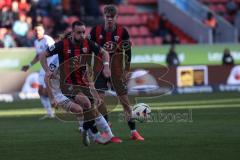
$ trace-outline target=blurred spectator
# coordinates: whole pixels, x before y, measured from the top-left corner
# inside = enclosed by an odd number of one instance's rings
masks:
[[[22,14],[19,16],[19,20],[15,21],[13,25],[13,31],[17,36],[21,36],[22,37],[26,36],[29,29],[28,23],[26,21],[26,15]]]
[[[37,9],[36,12],[38,16],[44,16],[42,17],[46,16],[49,16],[49,12],[51,8],[51,4],[50,4],[49,0],[38,0],[36,8]]]
[[[27,13],[29,11],[30,7],[28,3],[27,4],[27,0],[20,0],[19,4],[18,5],[19,10],[25,13]]]
[[[167,26],[168,20],[165,14],[163,12],[160,17],[162,18],[160,18],[159,27],[159,32],[160,36],[164,38],[166,35],[170,34],[170,32]]]
[[[98,2],[97,0],[89,0],[85,1],[87,0],[82,0],[81,3],[82,6],[83,4],[85,12],[87,16],[91,16],[96,17],[102,16],[101,15]]]
[[[212,29],[213,39],[214,42],[216,38],[216,32],[217,24],[217,20],[213,14],[214,13],[208,12],[205,21],[204,19],[204,24],[210,28]]]
[[[234,60],[231,54],[229,49],[227,48],[225,48],[224,51],[222,59],[222,64],[225,65],[234,65]]]
[[[35,38],[34,31],[32,30],[30,30],[27,34],[25,43],[24,44],[25,47],[33,47],[34,46],[34,42]]]
[[[166,62],[169,67],[173,66],[177,66],[180,65],[180,62],[177,54],[175,50],[175,45],[171,45],[170,49],[167,55]]]
[[[234,24],[235,22],[235,18],[238,8],[238,7],[235,1],[233,0],[229,0],[231,1],[228,1],[226,5],[227,15],[225,15],[226,18],[230,23]]]
[[[147,26],[149,30],[152,34],[154,36],[159,36],[159,32],[160,30],[159,26],[160,22],[160,18],[157,12],[153,12],[155,13],[150,14],[147,20]]]
[[[17,47],[16,43],[13,37],[11,28],[4,28],[6,29],[5,32],[3,39],[4,47],[7,48]]]
[[[238,8],[238,7],[235,1],[233,0],[229,0],[226,5],[226,9],[228,14],[233,15],[235,14]]]
[[[64,14],[70,14],[71,10],[71,0],[62,0],[62,5]],[[80,6],[79,5],[79,7],[80,7]]]
[[[14,21],[13,12],[11,11],[9,6],[5,5],[0,12],[0,27],[12,26],[10,25],[12,25]]]
[[[29,27],[27,22],[26,21],[26,15],[24,14],[20,14],[19,20],[15,21],[12,28],[14,33],[16,37],[16,40],[19,46],[22,46],[20,47],[24,46],[26,39],[27,34],[29,30]]]
[[[1,9],[5,6],[6,6],[10,7],[12,2],[12,0],[0,0],[0,9]]]
[[[11,10],[13,14],[13,19],[16,20],[18,19],[19,15],[19,8],[18,3],[16,0],[12,2]]]

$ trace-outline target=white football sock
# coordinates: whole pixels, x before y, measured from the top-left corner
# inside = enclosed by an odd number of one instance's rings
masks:
[[[101,115],[95,119],[95,121],[96,125],[99,130],[107,133],[110,138],[112,138],[114,136],[112,132],[110,127],[105,119],[105,118]]]
[[[136,128],[135,130],[131,130],[131,133],[136,132]]]
[[[54,113],[51,107],[50,101],[48,97],[44,96],[40,96],[40,99],[42,104],[47,112],[48,115],[52,117],[54,116]]]

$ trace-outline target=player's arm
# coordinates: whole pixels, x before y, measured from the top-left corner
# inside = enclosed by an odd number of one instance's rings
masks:
[[[125,52],[125,57],[126,55],[125,60],[125,65],[124,63],[125,67],[124,69],[125,71],[127,75],[130,70],[131,60],[132,55],[131,52],[132,52],[131,49],[131,43],[129,34],[127,30],[125,29],[124,28],[123,37],[123,43],[122,41],[121,46],[124,52]]]
[[[28,65],[23,65],[21,69],[21,70],[26,72],[27,70],[28,72],[28,69],[39,61],[39,55],[37,54]]]
[[[103,61],[103,67],[104,65],[103,69],[103,73],[105,77],[109,77],[111,73],[110,71],[109,64],[110,59],[109,52],[108,52],[104,49],[100,47],[100,46],[95,43],[91,41],[90,42],[90,46],[92,50],[95,54],[96,55],[98,55],[100,53],[104,56],[102,57]]]
[[[51,46],[44,52],[41,54],[40,55],[40,62],[43,68],[46,73],[47,76],[51,76],[52,74],[52,73],[49,69],[47,62],[47,57],[53,56],[53,55],[57,54],[61,54],[63,49],[63,45],[62,41],[60,41]]]

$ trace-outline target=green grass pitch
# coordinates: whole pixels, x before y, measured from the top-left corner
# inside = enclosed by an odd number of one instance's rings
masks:
[[[102,145],[92,144],[88,147],[84,147],[81,142],[81,137],[78,132],[76,123],[64,122],[55,119],[39,121],[39,119],[44,112],[38,100],[24,101],[9,103],[0,103],[0,159],[3,160],[97,160],[197,160],[214,160],[239,159],[240,155],[240,104],[239,93],[216,93],[212,94],[198,94],[167,96],[163,96],[154,100],[145,100],[145,102],[151,106],[153,115],[151,122],[143,123],[137,123],[137,127],[140,132],[145,138],[144,142],[129,141],[129,132],[126,123],[121,121],[121,112],[119,107],[110,114],[110,119],[113,124],[112,131],[118,136],[123,139],[123,144],[114,144]]]

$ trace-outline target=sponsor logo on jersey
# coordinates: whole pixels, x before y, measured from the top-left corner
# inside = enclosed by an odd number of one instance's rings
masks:
[[[81,49],[84,51],[82,52],[87,53],[88,49],[85,47]]]
[[[118,36],[114,36],[114,39],[117,43],[120,37]]]

